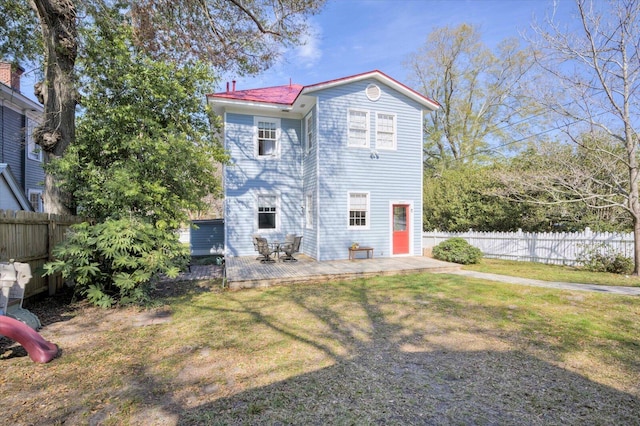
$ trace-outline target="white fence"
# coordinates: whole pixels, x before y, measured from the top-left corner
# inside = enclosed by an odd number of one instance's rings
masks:
[[[593,247],[603,243],[612,248],[615,252],[620,253],[629,258],[633,258],[634,250],[633,234],[607,233],[594,233],[587,227],[583,232],[569,233],[543,233],[511,232],[476,232],[471,230],[467,232],[458,233],[440,232],[436,231],[423,233],[423,248],[430,249],[445,240],[454,237],[461,237],[482,251],[485,257],[512,260],[528,261],[553,264],[574,265],[579,254],[589,247]]]

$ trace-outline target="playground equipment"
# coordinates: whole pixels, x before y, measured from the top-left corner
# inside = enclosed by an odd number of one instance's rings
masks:
[[[29,263],[12,262],[6,263],[0,263],[0,335],[5,336],[21,344],[29,354],[30,358],[35,362],[47,363],[59,353],[56,345],[44,339],[35,331],[41,327],[38,317],[22,306],[26,285],[32,277]]]

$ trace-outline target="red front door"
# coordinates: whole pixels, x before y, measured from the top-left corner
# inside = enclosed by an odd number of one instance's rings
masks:
[[[409,219],[410,218],[409,211],[409,205],[393,205],[393,254],[409,254],[409,230],[410,226]]]

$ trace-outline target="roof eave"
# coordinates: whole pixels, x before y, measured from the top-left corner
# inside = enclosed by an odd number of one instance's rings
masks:
[[[269,111],[290,111],[294,107],[290,104],[286,104],[263,102],[251,101],[218,97],[209,94],[207,97],[210,104],[214,105],[218,108],[234,107],[238,106]]]
[[[369,78],[373,78],[390,86],[424,106],[428,111],[434,111],[440,108],[440,105],[436,102],[428,98],[381,72],[381,71],[376,70],[344,78],[333,80],[304,87],[300,94],[307,94],[352,82],[364,80]]]

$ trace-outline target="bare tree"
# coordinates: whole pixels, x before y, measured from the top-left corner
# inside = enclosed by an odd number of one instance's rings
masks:
[[[574,146],[558,147],[541,146],[541,152],[547,160],[539,169],[528,172],[519,169],[509,180],[512,195],[532,201],[549,203],[582,202],[594,209],[622,208],[631,216],[635,241],[635,276],[640,272],[640,206],[638,190],[639,171],[637,146],[640,111],[640,59],[639,55],[640,33],[640,2],[636,0],[598,1],[576,0],[577,25],[560,24],[552,15],[543,25],[534,25],[535,34],[534,43],[536,61],[552,78],[553,87],[540,97],[545,107],[557,115],[560,128]]]
[[[467,24],[455,26],[439,28],[430,33],[423,47],[408,57],[406,64],[410,71],[410,77],[423,93],[434,98],[441,104],[441,108],[427,117],[425,124],[425,153],[428,160],[451,160],[470,161],[485,150],[492,141],[512,140],[514,134],[528,123],[521,118],[536,115],[535,104],[531,102],[531,79],[526,79],[533,63],[530,54],[514,39],[504,40],[495,50],[491,50],[482,41],[480,28]]]

